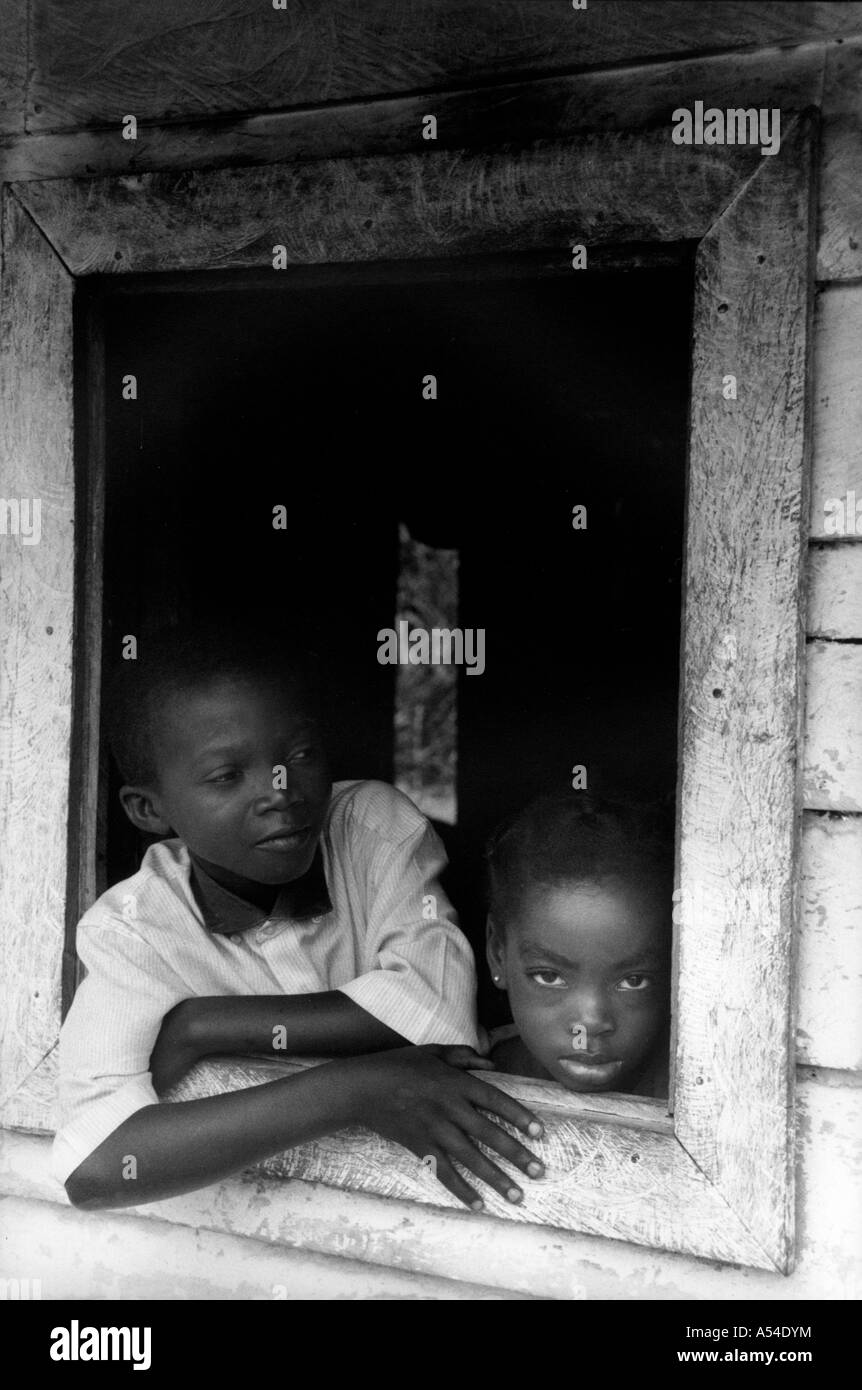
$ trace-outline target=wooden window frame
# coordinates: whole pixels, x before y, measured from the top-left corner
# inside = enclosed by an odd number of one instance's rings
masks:
[[[538,1082],[501,1077],[497,1083],[528,1100],[544,1118],[549,1175],[516,1208],[490,1197],[488,1219],[536,1223],[752,1267],[789,1272],[793,1251],[793,965],[801,808],[799,780],[807,494],[817,112],[782,112],[782,148],[772,157],[749,147],[675,146],[666,126],[635,133],[593,133],[493,151],[462,150],[9,184],[4,188],[0,345],[0,496],[42,499],[42,539],[38,546],[0,537],[0,758],[5,796],[0,818],[1,1124],[40,1133],[52,1131],[66,929],[95,894],[102,497],[105,473],[103,347],[93,313],[72,329],[76,280],[90,275],[265,267],[280,243],[294,265],[429,259],[536,250],[566,260],[573,245],[696,243],[681,693],[677,857],[672,1105],[615,1096],[578,1096]],[[404,1197],[445,1208],[450,1197],[408,1152],[375,1136],[346,1133],[273,1159],[267,1170],[352,1191]],[[272,1075],[276,1063],[204,1063],[184,1082],[185,1094],[202,1094]],[[87,397],[74,412],[72,361],[86,348]],[[738,399],[725,400],[722,382],[734,375]]]

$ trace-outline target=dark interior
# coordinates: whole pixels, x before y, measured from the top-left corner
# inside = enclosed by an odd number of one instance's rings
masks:
[[[301,623],[322,653],[339,735],[332,753],[335,778],[393,777],[394,668],[377,663],[377,631],[393,624],[401,521],[419,541],[459,551],[460,626],[486,629],[486,667],[481,677],[458,676],[457,826],[442,828],[452,860],[448,887],[477,952],[484,1017],[498,1022],[484,967],[481,845],[499,819],[539,792],[566,789],[574,763],[587,766],[589,790],[671,803],[675,792],[691,266],[685,255],[676,266],[545,276],[515,262],[485,279],[480,268],[436,268],[288,271],[236,282],[186,276],[140,292],[99,290],[104,296],[107,395],[106,656],[115,660],[123,638],[158,622],[240,609],[278,632]],[[143,846],[119,808],[113,769],[105,780],[103,878],[110,884],[136,870]],[[427,372],[437,376],[438,400],[423,401],[421,383]],[[120,380],[136,375],[138,400],[122,400]],[[587,506],[587,530],[572,529],[572,507]],[[287,506],[287,531],[273,530],[272,508]]]

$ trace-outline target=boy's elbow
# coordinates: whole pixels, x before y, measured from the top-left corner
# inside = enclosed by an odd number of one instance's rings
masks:
[[[71,1205],[78,1210],[88,1210],[96,1208],[96,1201],[92,1193],[87,1192],[82,1185],[77,1182],[74,1177],[70,1177],[64,1185],[67,1198]]]
[[[91,1184],[82,1182],[73,1175],[65,1182],[65,1189],[68,1200],[73,1207],[79,1210],[97,1210],[107,1205],[98,1192],[93,1189]]]
[[[64,1185],[67,1197],[71,1205],[80,1211],[99,1210],[118,1205],[117,1194],[109,1190],[108,1187],[85,1161],[67,1179]]]
[[[65,1184],[66,1194],[71,1205],[78,1210],[86,1211],[97,1210],[109,1205],[99,1199],[97,1194],[82,1192],[70,1181]]]

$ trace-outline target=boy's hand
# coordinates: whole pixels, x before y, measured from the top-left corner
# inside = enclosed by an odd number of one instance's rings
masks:
[[[437,1177],[452,1194],[476,1211],[485,1204],[455,1167],[456,1162],[483,1180],[510,1202],[519,1202],[523,1194],[511,1178],[484,1154],[478,1145],[493,1149],[531,1177],[542,1177],[545,1166],[517,1140],[494,1123],[483,1111],[489,1111],[536,1138],[542,1133],[541,1123],[527,1108],[502,1091],[467,1073],[467,1069],[493,1069],[493,1064],[468,1047],[418,1046],[355,1059],[346,1064],[352,1071],[355,1088],[355,1120],[405,1147],[421,1158],[434,1157]]]

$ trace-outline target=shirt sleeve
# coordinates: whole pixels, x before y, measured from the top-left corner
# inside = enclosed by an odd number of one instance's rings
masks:
[[[456,913],[440,885],[439,876],[448,861],[439,836],[407,799],[401,797],[416,828],[398,844],[382,840],[372,852],[369,865],[367,933],[363,955],[365,970],[359,977],[340,987],[342,992],[373,1016],[415,1044],[466,1044],[477,1047],[475,963],[470,945],[458,927]]]
[[[60,1034],[59,1124],[52,1151],[52,1173],[63,1184],[85,1158],[133,1113],[159,1101],[152,1085],[149,1061],[164,1015],[189,992],[152,946],[122,925],[80,924],[76,949],[88,973],[78,988]]]

